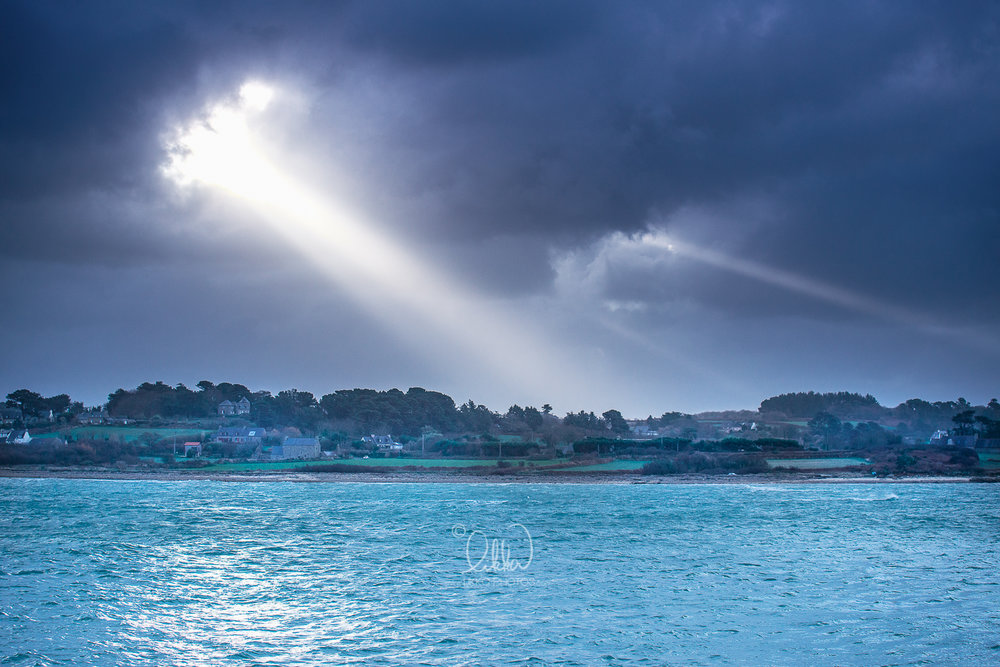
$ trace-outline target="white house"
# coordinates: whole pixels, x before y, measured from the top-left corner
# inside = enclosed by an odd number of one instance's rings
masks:
[[[6,441],[11,444],[27,444],[31,442],[32,438],[27,430],[19,429],[11,432]]]
[[[367,444],[375,445],[379,450],[386,451],[402,451],[404,447],[401,443],[395,441],[391,435],[373,435],[362,437],[362,441]]]

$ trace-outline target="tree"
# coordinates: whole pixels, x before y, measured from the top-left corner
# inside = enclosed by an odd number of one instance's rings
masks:
[[[541,412],[539,412],[536,408],[529,406],[524,409],[524,421],[530,430],[535,431],[539,430],[542,426],[544,422],[544,418]]]
[[[843,425],[840,419],[828,412],[819,412],[807,423],[813,436],[828,448],[832,444],[838,441],[843,429]]]
[[[553,408],[549,403],[545,403],[542,407],[542,413],[546,415],[552,414],[551,413],[553,409]],[[996,400],[995,398],[994,401]]]
[[[405,393],[397,389],[382,391],[367,389],[340,390],[322,397],[319,404],[327,416],[340,422],[353,422],[353,427],[363,433],[379,431],[402,435],[418,436],[423,426],[428,425],[442,432],[451,432],[464,425],[476,424],[471,430],[489,430],[493,421],[493,415],[483,406],[476,406],[471,400],[459,410],[450,396],[418,387],[412,387]]]
[[[967,409],[953,416],[952,420],[955,424],[956,435],[962,436],[971,435],[975,433],[974,425],[976,421],[974,415],[975,411],[972,409]],[[959,399],[960,403],[965,399]]]
[[[577,413],[568,413],[563,420],[563,424],[567,426],[571,426],[587,430],[603,430],[603,425],[593,412],[586,412],[582,410]]]
[[[524,420],[524,409],[519,406],[515,404],[510,406],[505,416],[505,418],[513,420],[522,421]]]
[[[629,432],[629,428],[628,424],[618,410],[611,409],[602,414],[606,427],[614,433],[619,434],[626,434]]]
[[[16,407],[20,408],[24,416],[35,416],[41,412],[48,409],[45,404],[45,399],[39,394],[26,389],[19,389],[6,395],[6,403],[8,407]]]
[[[861,422],[848,433],[845,428],[845,433],[850,439],[850,443],[852,447],[861,448],[880,448],[901,441],[899,436],[887,431],[875,422]]]
[[[993,419],[984,415],[975,416],[975,420],[981,424],[980,431],[981,436],[985,439],[1000,439],[1000,419]]]
[[[70,396],[64,393],[44,399],[44,408],[52,411],[54,415],[58,415],[67,411],[71,404]]]
[[[276,412],[279,423],[296,427],[310,431],[314,431],[322,418],[323,414],[319,404],[312,393],[295,389],[280,391],[274,399],[273,406]]]
[[[766,399],[760,404],[759,413],[783,414],[789,417],[803,417],[823,412],[833,414],[841,418],[874,419],[881,417],[886,411],[871,394],[864,395],[848,392],[818,393],[806,392],[784,394]]]
[[[498,416],[492,412],[484,405],[476,405],[471,399],[459,408],[459,418],[461,426],[468,432],[481,433],[488,433],[498,420]]]
[[[515,404],[511,406],[506,413],[500,420],[500,428],[504,431],[510,433],[521,433],[530,429],[526,421],[526,410]]]

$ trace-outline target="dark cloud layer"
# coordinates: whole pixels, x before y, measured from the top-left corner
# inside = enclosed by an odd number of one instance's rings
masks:
[[[74,280],[78,288],[109,267],[155,266],[163,280],[188,280],[194,267],[216,261],[234,283],[283,258],[268,242],[240,237],[239,227],[213,226],[198,201],[176,202],[161,175],[163,133],[251,75],[289,82],[308,93],[310,107],[288,134],[315,153],[316,180],[435,262],[492,297],[558,299],[569,268],[589,287],[575,298],[643,306],[633,325],[656,337],[654,314],[684,303],[736,322],[781,317],[857,322],[868,317],[703,264],[640,261],[606,251],[614,233],[637,234],[651,226],[727,254],[922,313],[929,319],[996,334],[1000,311],[994,292],[1000,272],[1000,11],[994,3],[741,3],[435,2],[2,3],[0,21],[0,256],[23,267],[24,280]],[[31,320],[37,305],[8,283],[3,298],[11,312]],[[264,285],[258,308],[282,296]],[[102,314],[112,338],[116,317]],[[588,263],[609,262],[599,277]],[[156,306],[133,304],[143,318]],[[995,356],[976,382],[997,369]]]

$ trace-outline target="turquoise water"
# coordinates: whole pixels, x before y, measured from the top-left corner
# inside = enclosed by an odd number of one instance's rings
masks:
[[[997,664],[1000,660],[1000,489],[990,485],[739,485],[331,484],[45,480],[0,479],[0,664],[175,664],[619,664]]]

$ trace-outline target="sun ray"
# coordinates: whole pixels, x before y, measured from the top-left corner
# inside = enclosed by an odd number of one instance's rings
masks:
[[[177,184],[208,186],[228,192],[253,209],[269,226],[331,282],[347,289],[350,295],[383,324],[439,362],[470,372],[489,372],[488,381],[502,382],[520,396],[543,397],[583,383],[571,365],[560,361],[560,352],[542,343],[543,337],[514,313],[460,287],[456,281],[426,265],[391,238],[287,175],[261,150],[247,121],[274,100],[274,91],[262,83],[244,85],[237,104],[219,104],[175,134],[169,144],[165,174]]]
[[[908,327],[936,337],[945,337],[979,349],[996,351],[996,342],[974,332],[961,330],[951,326],[947,326],[924,314],[779,268],[732,256],[671,237],[659,232],[648,232],[640,237],[641,244],[697,261],[717,269],[733,273],[798,294],[896,325]]]

